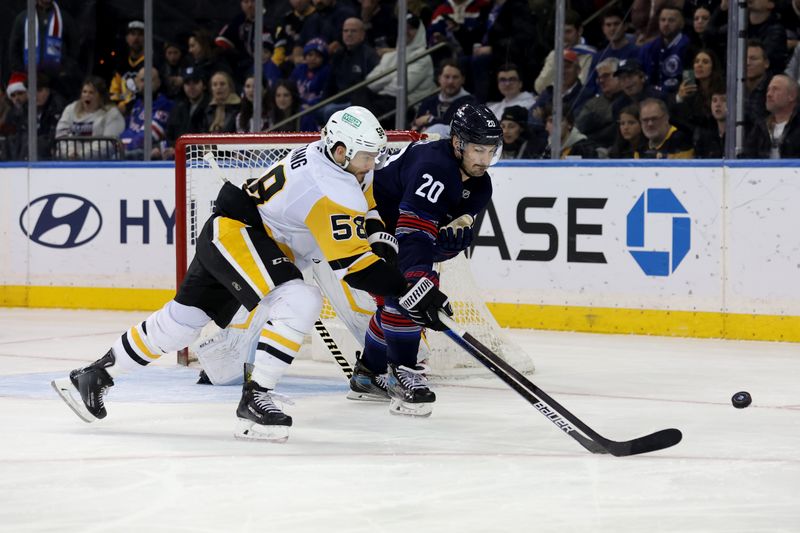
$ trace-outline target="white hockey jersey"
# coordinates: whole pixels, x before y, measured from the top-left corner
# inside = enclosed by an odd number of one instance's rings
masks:
[[[373,172],[369,172],[360,185],[354,175],[342,169],[326,157],[322,140],[296,148],[265,172],[260,178],[250,179],[244,183],[243,189],[256,200],[257,207],[267,232],[278,244],[282,250],[302,271],[312,263],[327,261],[339,279],[350,273],[357,272],[380,260],[372,252],[367,240],[365,218],[367,211],[376,207],[372,191]]]

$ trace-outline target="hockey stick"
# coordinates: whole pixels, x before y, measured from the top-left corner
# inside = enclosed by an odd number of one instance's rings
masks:
[[[682,438],[680,430],[673,428],[661,430],[632,440],[619,442],[607,439],[596,432],[493,352],[468,333],[459,327],[457,323],[440,311],[439,316],[441,320],[449,329],[443,332],[449,337],[535,407],[541,413],[590,452],[600,454],[609,453],[618,457],[647,453],[667,448],[678,444]]]
[[[315,322],[314,326],[317,333],[334,359],[348,379],[352,378],[353,370],[346,358],[342,354],[335,341],[326,327],[320,319]]]

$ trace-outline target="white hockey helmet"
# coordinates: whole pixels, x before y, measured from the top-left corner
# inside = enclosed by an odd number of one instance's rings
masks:
[[[330,117],[322,131],[322,138],[328,153],[333,159],[333,152],[336,145],[340,143],[344,145],[346,152],[345,160],[341,167],[346,168],[351,160],[359,151],[374,152],[380,155],[385,151],[387,143],[387,135],[376,118],[368,109],[358,106],[349,106],[343,110],[337,111]]]

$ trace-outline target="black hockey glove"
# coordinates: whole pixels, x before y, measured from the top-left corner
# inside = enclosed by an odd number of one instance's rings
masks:
[[[396,266],[398,251],[398,241],[394,236],[386,232],[380,231],[369,235],[367,240],[375,254],[385,260],[390,266]]]
[[[442,250],[448,252],[459,252],[466,249],[471,245],[473,238],[473,231],[472,227],[455,228],[448,226],[440,228],[437,243]]]
[[[437,243],[438,247],[444,252],[457,253],[467,248],[471,245],[473,238],[473,226],[474,218],[469,214],[465,214],[457,218],[447,225],[440,228]]]
[[[438,314],[440,310],[452,318],[453,312],[446,295],[439,290],[429,278],[421,277],[399,300],[400,306],[405,310],[405,314],[415,323],[421,326],[439,331],[449,329],[440,320]]]

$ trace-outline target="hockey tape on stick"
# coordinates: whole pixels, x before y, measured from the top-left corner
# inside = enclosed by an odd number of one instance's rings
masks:
[[[223,184],[229,181],[228,179],[224,177],[222,170],[218,164],[212,152],[208,150],[203,156],[203,158],[211,167],[217,174],[217,175]]]
[[[610,440],[600,435],[534,384],[505,361],[474,338],[443,312],[439,311],[439,319],[449,328],[444,333],[531,404],[542,414],[563,431],[592,453],[608,453],[619,457],[646,453],[667,448],[678,444],[682,438],[680,430],[673,428],[663,430],[631,440],[620,442]]]

